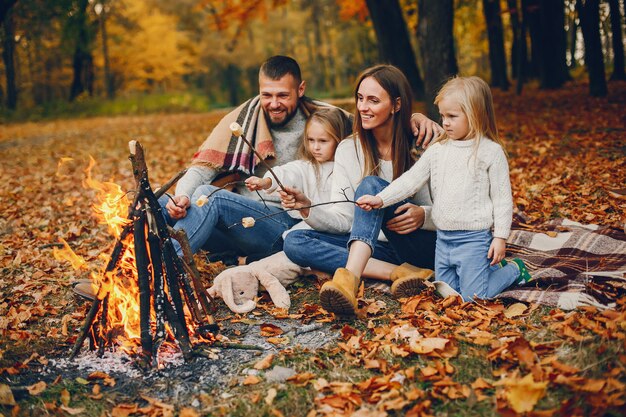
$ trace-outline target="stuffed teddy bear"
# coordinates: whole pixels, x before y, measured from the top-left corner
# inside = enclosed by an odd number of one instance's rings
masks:
[[[255,299],[259,290],[259,284],[264,287],[277,307],[288,309],[290,305],[290,297],[285,287],[296,281],[298,277],[307,271],[307,268],[302,268],[289,260],[284,252],[279,252],[266,258],[244,265],[226,269],[215,278],[213,284],[208,290],[209,294],[214,297],[221,297],[229,308],[234,312],[241,314],[249,312],[256,308],[256,303]]]

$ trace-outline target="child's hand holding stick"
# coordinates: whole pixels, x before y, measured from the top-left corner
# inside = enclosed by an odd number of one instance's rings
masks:
[[[362,195],[356,202],[357,206],[366,211],[368,211],[382,207],[383,203],[382,199],[380,197],[369,195]]]
[[[271,187],[273,181],[269,178],[260,178],[255,176],[251,176],[245,180],[245,184],[248,190],[250,191],[265,190]]]

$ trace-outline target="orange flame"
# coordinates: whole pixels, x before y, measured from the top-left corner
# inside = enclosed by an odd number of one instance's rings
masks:
[[[126,249],[115,271],[98,271],[90,274],[97,291],[96,297],[102,301],[108,294],[107,328],[100,331],[114,330],[116,339],[123,349],[134,353],[140,345],[140,316],[138,278],[135,260],[133,236],[131,232],[126,238],[125,244]],[[118,239],[124,227],[131,222],[127,217],[130,203],[125,193],[117,183],[99,181],[92,178],[91,172],[96,164],[95,160],[90,156],[90,162],[85,171],[84,187],[96,191],[95,202],[92,207],[95,216],[101,224],[107,224],[110,233]],[[82,259],[72,251],[70,247],[64,241],[65,249],[57,252],[65,254],[63,259],[70,260],[75,268],[80,267],[80,263],[72,262],[71,259]],[[151,311],[151,320],[154,325],[155,319],[154,311]],[[86,261],[82,260],[82,266]],[[189,316],[187,308],[185,312]]]
[[[64,239],[58,238],[63,245],[63,249],[59,249],[53,246],[53,254],[54,258],[60,261],[67,261],[71,263],[72,267],[76,270],[83,268],[87,268],[86,261],[80,256],[75,253]]]

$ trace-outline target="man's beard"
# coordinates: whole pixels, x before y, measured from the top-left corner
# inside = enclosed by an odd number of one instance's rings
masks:
[[[283,127],[291,121],[297,112],[298,111],[298,107],[296,106],[292,112],[287,114],[284,119],[280,122],[273,122],[270,116],[266,113],[265,112],[266,119],[270,128],[279,128]]]

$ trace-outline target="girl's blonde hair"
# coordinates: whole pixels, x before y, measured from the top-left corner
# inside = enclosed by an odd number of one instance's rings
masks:
[[[468,121],[469,127],[469,132],[467,138],[476,138],[475,150],[477,150],[479,143],[481,137],[485,137],[499,144],[506,153],[503,141],[500,139],[497,128],[492,95],[491,91],[487,83],[479,77],[474,76],[466,77],[457,76],[447,81],[440,90],[435,99],[434,103],[437,105],[446,97],[455,100],[460,106]],[[445,131],[435,140],[444,142],[449,139]]]
[[[304,160],[309,161],[313,165],[316,175],[316,177],[319,181],[319,163],[311,153],[308,146],[308,128],[312,122],[320,123],[330,137],[338,143],[348,135],[350,131],[350,127],[346,117],[344,117],[341,110],[335,107],[321,107],[310,115],[305,124],[304,132],[302,138],[298,151],[298,158]]]
[[[414,139],[410,124],[410,120],[412,112],[412,94],[410,85],[405,75],[397,68],[391,65],[382,64],[371,67],[363,71],[358,77],[354,91],[355,103],[358,103],[358,90],[364,79],[371,77],[389,94],[393,107],[399,101],[400,109],[391,115],[393,122],[393,135],[391,144],[393,167],[393,179],[397,178],[410,168],[414,162],[410,152],[413,147]],[[354,120],[354,131],[361,145],[364,156],[364,167],[362,176],[379,175],[380,157],[377,150],[376,140],[372,132],[363,128],[361,117],[357,107]]]

